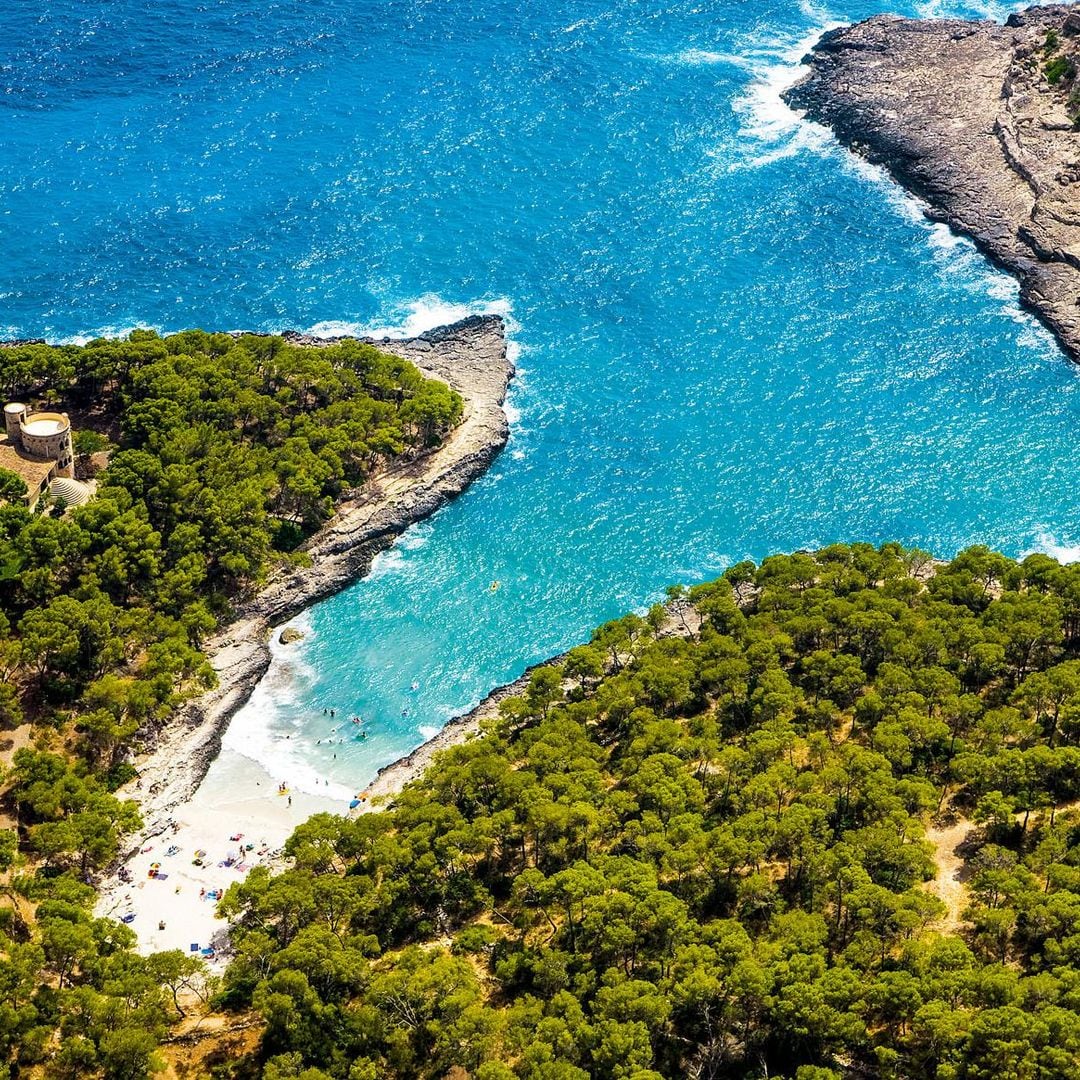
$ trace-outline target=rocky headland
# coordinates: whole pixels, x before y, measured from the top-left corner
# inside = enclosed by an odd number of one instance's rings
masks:
[[[503,405],[514,366],[508,357],[503,322],[498,316],[474,316],[406,340],[386,339],[372,340],[379,348],[412,361],[424,374],[446,381],[465,398],[464,419],[436,450],[390,464],[338,506],[334,517],[303,546],[311,566],[285,569],[274,574],[264,589],[237,610],[233,619],[203,645],[218,680],[217,687],[186,704],[154,738],[150,754],[138,762],[142,784],[120,792],[139,800],[145,823],[139,842],[164,830],[175,808],[191,797],[220,750],[221,738],[231,716],[244,704],[271,662],[270,641],[273,629],[314,603],[341,590],[366,573],[374,557],[406,529],[451,501],[486,470],[508,440],[509,428]],[[318,347],[332,342],[298,334],[286,334],[295,343]]]
[[[813,120],[830,127],[845,146],[887,169],[897,181],[925,202],[927,215],[971,238],[986,255],[1019,278],[1022,302],[1050,327],[1069,356],[1080,361],[1080,97],[1080,4],[1028,8],[1001,24],[987,21],[915,20],[884,15],[826,33],[805,60],[809,73],[785,93],[785,100]]]

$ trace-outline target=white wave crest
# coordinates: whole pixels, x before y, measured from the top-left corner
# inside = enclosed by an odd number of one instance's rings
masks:
[[[93,331],[57,339],[55,344],[83,346],[93,340],[104,338],[112,339],[125,338],[135,330],[151,330],[163,336],[169,332],[158,326],[134,322],[129,324],[104,326]],[[44,336],[51,341],[51,336],[46,332]]]
[[[694,48],[685,50],[675,55],[673,59],[676,63],[688,65],[703,65],[726,64],[748,68],[749,64],[744,57],[734,54]]]
[[[285,624],[304,633],[304,640],[285,645],[278,642],[279,630],[271,638],[272,662],[246,704],[236,713],[222,737],[222,748],[257,762],[275,781],[284,781],[293,789],[337,800],[349,800],[353,791],[338,783],[327,783],[306,758],[304,753],[309,742],[304,733],[307,726],[310,692],[318,676],[307,656],[307,647],[317,636],[307,611]]]
[[[1035,546],[1024,552],[1021,558],[1031,554],[1040,553],[1045,554],[1063,563],[1073,563],[1080,562],[1080,544],[1060,544],[1051,534],[1043,532],[1036,537]]]
[[[1008,3],[997,0],[963,0],[959,3],[948,0],[922,0],[914,6],[914,14],[921,19],[946,18],[962,18],[966,19],[979,18],[1002,22],[1012,13],[1031,6],[1040,6],[1057,0],[1024,0]]]
[[[336,320],[321,321],[308,328],[307,333],[321,337],[352,336],[368,336],[378,338],[403,339],[415,337],[437,327],[452,324],[472,315],[500,315],[506,323],[508,335],[520,329],[520,325],[513,319],[511,302],[504,298],[461,303],[447,301],[435,294],[426,294],[418,298],[393,306],[377,321],[365,323]]]
[[[739,132],[744,153],[729,166],[732,170],[761,167],[805,151],[822,153],[835,142],[826,128],[806,120],[802,112],[791,108],[781,96],[805,73],[801,60],[825,32],[844,24],[827,18],[821,12],[808,10],[807,14],[818,23],[813,29],[797,40],[770,37],[764,41],[759,37],[738,59],[738,65],[751,72],[752,80],[732,102],[732,108],[739,120]]]
[[[431,528],[429,521],[424,521],[412,526],[396,540],[396,544],[406,551],[413,551],[424,547],[430,538]]]

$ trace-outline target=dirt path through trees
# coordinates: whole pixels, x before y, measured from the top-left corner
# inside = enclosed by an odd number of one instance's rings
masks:
[[[947,911],[941,922],[942,933],[956,933],[963,923],[962,914],[968,903],[966,886],[967,870],[965,861],[959,850],[969,839],[976,826],[969,819],[959,818],[954,823],[940,826],[934,825],[926,831],[926,838],[934,847],[933,859],[937,870],[936,878],[927,884],[928,890],[937,895],[946,906]]]

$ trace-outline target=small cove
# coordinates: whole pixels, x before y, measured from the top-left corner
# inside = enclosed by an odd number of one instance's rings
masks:
[[[0,140],[1,227],[16,255],[0,271],[0,330],[59,338],[132,326],[356,329],[404,325],[409,333],[477,307],[511,315],[522,375],[512,391],[513,439],[487,477],[383,555],[368,578],[302,616],[307,636],[267,677],[224,741],[300,787],[347,794],[496,685],[583,638],[597,622],[660,598],[666,585],[714,577],[733,560],[841,540],[903,540],[945,555],[976,541],[1015,553],[1080,543],[1075,497],[1078,373],[1016,302],[1015,285],[947,231],[923,221],[902,193],[784,110],[776,95],[800,49],[827,24],[887,9],[877,2],[821,11],[790,3],[676,4],[647,12],[630,3],[376,5],[222,5],[212,13],[166,2],[143,35],[134,5],[113,1],[91,19],[62,9],[12,33],[6,77],[22,106]],[[109,65],[119,39],[137,54],[144,39],[174,42],[118,83]],[[353,713],[368,720],[367,740],[331,730]],[[937,5],[933,14],[980,14],[966,5]]]

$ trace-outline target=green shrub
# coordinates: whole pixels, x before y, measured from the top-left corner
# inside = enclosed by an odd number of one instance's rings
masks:
[[[1071,81],[1076,71],[1075,63],[1072,58],[1061,56],[1052,60],[1045,65],[1043,69],[1047,79],[1051,85],[1056,85],[1063,81]]]

